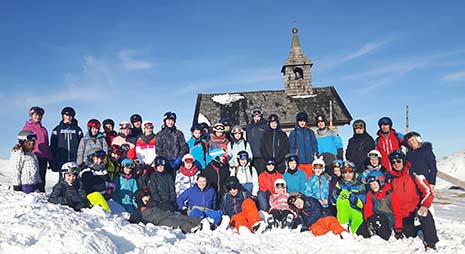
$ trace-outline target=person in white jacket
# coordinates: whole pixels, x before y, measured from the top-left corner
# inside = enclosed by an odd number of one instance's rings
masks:
[[[251,160],[249,156],[248,152],[243,150],[244,151],[239,151],[237,155],[236,154],[238,165],[234,167],[231,171],[230,176],[235,176],[239,179],[239,183],[246,189],[254,196],[256,196],[259,189],[258,182],[258,175],[256,170],[251,164]]]
[[[239,126],[234,126],[232,130],[231,136],[231,141],[227,146],[228,162],[231,169],[237,166],[238,166],[237,154],[241,151],[246,151],[248,154],[249,159],[252,161],[253,157],[251,149],[251,145],[246,141],[244,137],[244,133],[243,129]]]
[[[39,185],[42,181],[40,177],[39,170],[39,164],[36,155],[32,152],[34,148],[37,137],[32,131],[28,130],[21,130],[17,136],[18,140],[18,144],[15,145],[11,153],[10,160],[12,167],[11,183],[15,191],[22,191],[26,193],[30,193],[39,189]]]

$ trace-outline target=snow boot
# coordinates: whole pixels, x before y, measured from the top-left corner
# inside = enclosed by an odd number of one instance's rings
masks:
[[[266,219],[267,224],[267,228],[265,229],[269,230],[273,229],[272,228],[276,226],[275,223],[274,217],[271,215],[269,215]]]
[[[294,222],[294,218],[293,214],[288,214],[286,218],[284,219],[282,224],[282,228],[287,228],[292,229],[294,223],[292,222]]]

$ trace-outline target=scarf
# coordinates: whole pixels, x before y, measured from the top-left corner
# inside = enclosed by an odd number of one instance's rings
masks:
[[[183,166],[180,167],[179,170],[181,173],[182,174],[189,177],[194,176],[198,171],[197,167],[194,164],[191,169],[188,169]]]

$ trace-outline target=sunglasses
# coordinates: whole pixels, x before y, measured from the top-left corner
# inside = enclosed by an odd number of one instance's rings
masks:
[[[316,164],[312,166],[314,167],[312,168],[317,169],[323,169],[324,168],[322,164]]]
[[[227,191],[234,190],[238,189],[238,185],[236,184],[227,184],[226,183],[225,188]]]
[[[403,160],[401,159],[393,159],[392,161],[391,159],[391,164],[395,164],[395,163],[399,164],[403,163]]]
[[[285,188],[286,187],[284,183],[277,183],[275,186],[275,188]]]
[[[129,163],[122,165],[126,168],[128,168],[132,169],[136,166],[135,165],[134,163]]]

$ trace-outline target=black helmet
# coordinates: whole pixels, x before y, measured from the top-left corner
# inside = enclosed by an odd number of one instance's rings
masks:
[[[391,153],[390,153],[388,157],[390,161],[394,160],[395,159],[402,159],[404,163],[404,165],[407,159],[406,155],[400,150],[397,150],[395,151]]]
[[[294,161],[298,163],[299,163],[299,160],[297,155],[289,155],[287,158],[287,162],[290,163],[288,162]]]
[[[73,116],[73,118],[76,114],[75,110],[71,107],[66,107],[62,109],[61,114],[62,115],[66,115]]]
[[[130,121],[131,123],[138,122],[140,122],[138,121],[142,122],[142,117],[138,114],[134,114],[130,116]]]
[[[361,128],[366,129],[366,125],[365,121],[361,120],[362,119],[358,119],[354,121],[352,125],[352,126],[354,130],[358,128]]]
[[[224,185],[224,189],[225,187],[226,191],[228,191],[232,189],[238,189],[240,185],[238,178],[235,176],[229,176],[226,180]]]
[[[191,128],[190,131],[193,132],[196,130],[198,130],[202,132],[203,132],[204,128],[203,129],[202,125],[198,124],[194,124]]]
[[[104,119],[102,123],[103,125],[104,126],[108,124],[109,124],[114,128],[115,123],[114,122],[112,119],[105,119],[105,121]]]
[[[387,117],[383,117],[381,118],[380,118],[378,122],[378,126],[381,127],[381,125],[389,125],[391,128],[393,124],[391,118]]]
[[[321,122],[325,122],[326,124],[326,119],[324,115],[322,114],[317,114],[315,118],[315,121],[316,123]]]
[[[172,119],[172,120],[176,121],[177,117],[175,113],[173,112],[166,112],[164,115],[164,121],[168,119]]]
[[[237,160],[244,159],[249,160],[250,157],[249,156],[248,152],[244,150],[240,151],[237,154]]]
[[[297,112],[296,118],[296,122],[303,121],[308,122],[308,114],[305,112],[299,112],[298,114]]]
[[[231,119],[229,117],[225,116],[226,117],[222,117],[219,122],[223,124],[225,126],[231,126],[233,125]]]
[[[404,136],[404,140],[407,141],[411,138],[413,137],[417,137],[416,138],[419,143],[422,143],[421,135],[418,132],[412,131],[410,132],[409,132]]]

